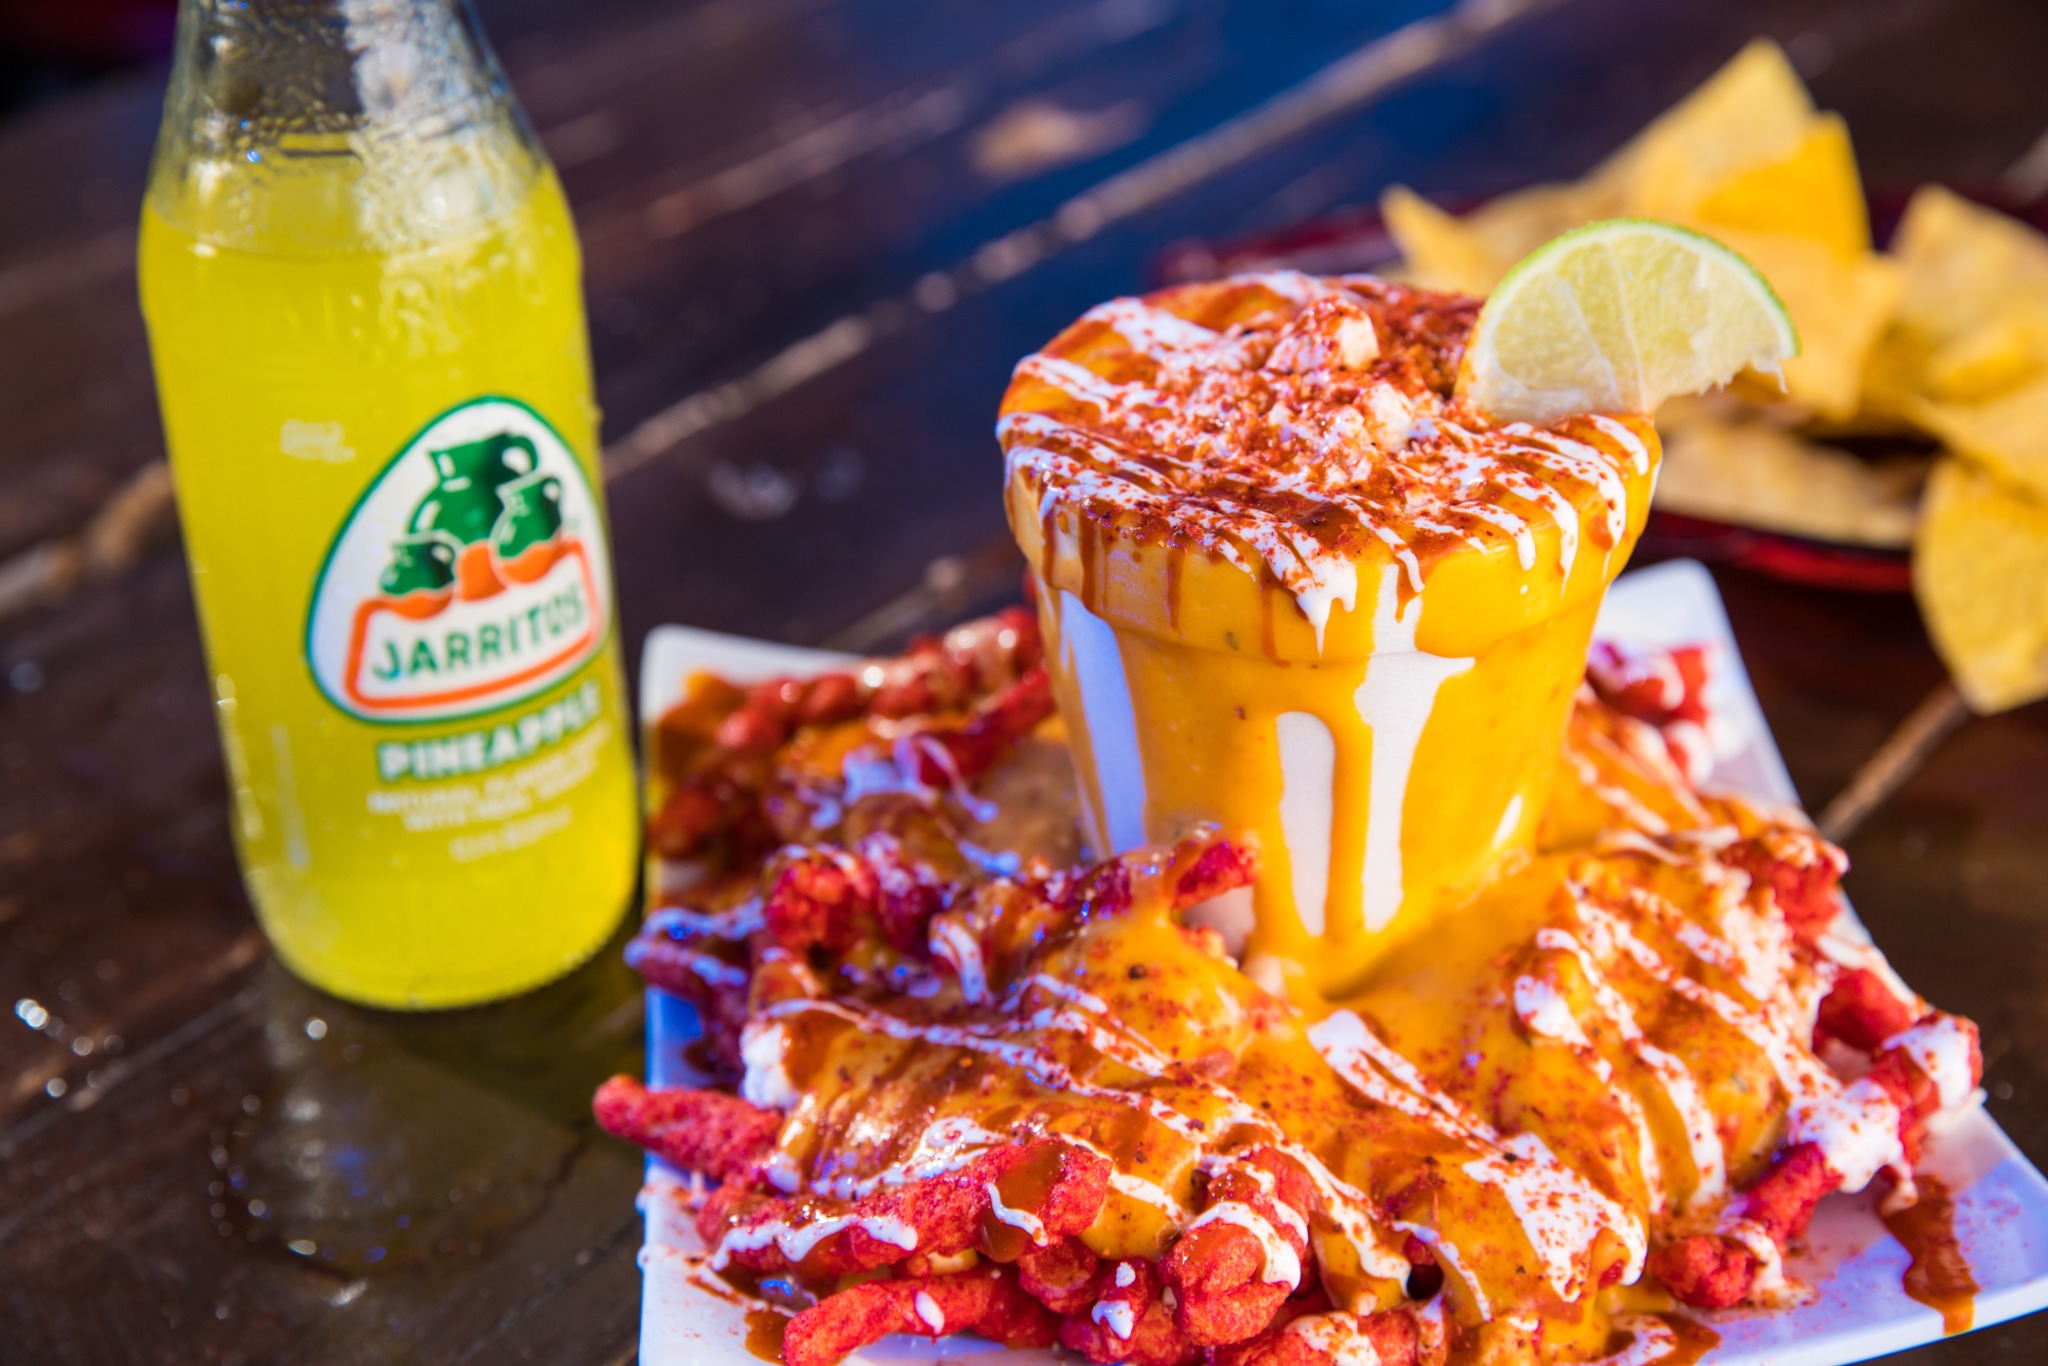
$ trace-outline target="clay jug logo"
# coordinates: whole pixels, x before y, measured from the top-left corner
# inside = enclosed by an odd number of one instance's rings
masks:
[[[601,648],[609,617],[608,555],[599,509],[580,467],[559,435],[535,411],[513,400],[484,397],[438,417],[394,458],[363,496],[335,540],[314,591],[306,641],[310,665],[324,695],[351,714],[376,720],[438,720],[488,711],[534,694],[578,668]]]

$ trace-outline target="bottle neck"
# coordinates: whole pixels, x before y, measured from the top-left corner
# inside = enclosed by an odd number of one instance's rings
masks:
[[[523,200],[547,165],[465,0],[181,0],[174,65],[150,179],[147,209],[174,227],[214,246],[279,254],[407,250],[470,233]]]

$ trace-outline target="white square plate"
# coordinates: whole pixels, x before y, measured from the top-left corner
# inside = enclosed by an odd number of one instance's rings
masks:
[[[1944,1333],[1940,1315],[1906,1297],[1901,1285],[1908,1254],[1883,1229],[1867,1196],[1836,1196],[1823,1203],[1806,1241],[1808,1251],[1788,1258],[1788,1271],[1818,1291],[1813,1301],[1784,1311],[1706,1315],[1723,1342],[1704,1359],[1712,1366],[1839,1366],[1934,1341]],[[1983,1111],[1974,1110],[1930,1144],[1923,1166],[1942,1175],[1955,1193],[1957,1236],[1981,1289],[1975,1303],[1975,1325],[1988,1325],[2048,1307],[2048,1183]],[[1710,644],[1717,649],[1709,702],[1724,722],[1711,784],[1788,804],[1798,800],[1747,678],[1713,579],[1699,563],[1678,561],[1627,574],[1613,585],[1598,622],[1599,638],[1648,645]],[[746,1347],[742,1308],[703,1289],[686,1272],[685,1255],[701,1246],[672,1192],[678,1178],[653,1162],[645,1198],[646,1234],[640,1361],[647,1366],[756,1366]],[[708,669],[739,680],[823,669],[845,657],[680,627],[651,631],[644,650],[640,693],[644,726],[675,700],[688,673]],[[976,1359],[993,1366],[1040,1366],[1068,1358],[1049,1352],[1009,1352],[978,1340],[895,1338],[850,1357],[851,1364]],[[698,1031],[692,1008],[658,991],[649,991],[649,1084],[688,1084],[692,1078],[681,1049]],[[1912,964],[1897,965],[1910,982]]]

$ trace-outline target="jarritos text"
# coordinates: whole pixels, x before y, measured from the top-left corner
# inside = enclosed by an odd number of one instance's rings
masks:
[[[309,662],[322,692],[341,709],[369,720],[422,721],[474,715],[523,700],[572,673],[601,648],[609,620],[610,592],[602,517],[578,463],[558,434],[531,409],[513,400],[484,397],[442,414],[406,446],[373,483],[341,529],[315,588],[306,642]]]

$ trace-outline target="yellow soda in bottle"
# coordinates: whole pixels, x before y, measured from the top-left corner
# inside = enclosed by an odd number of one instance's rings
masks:
[[[575,232],[559,186],[461,0],[274,0],[258,5],[182,0],[178,55],[145,205],[140,248],[142,295],[187,551],[213,679],[244,875],[267,935],[292,971],[340,997],[392,1007],[448,1007],[509,995],[567,971],[608,938],[632,892],[638,829]]]

